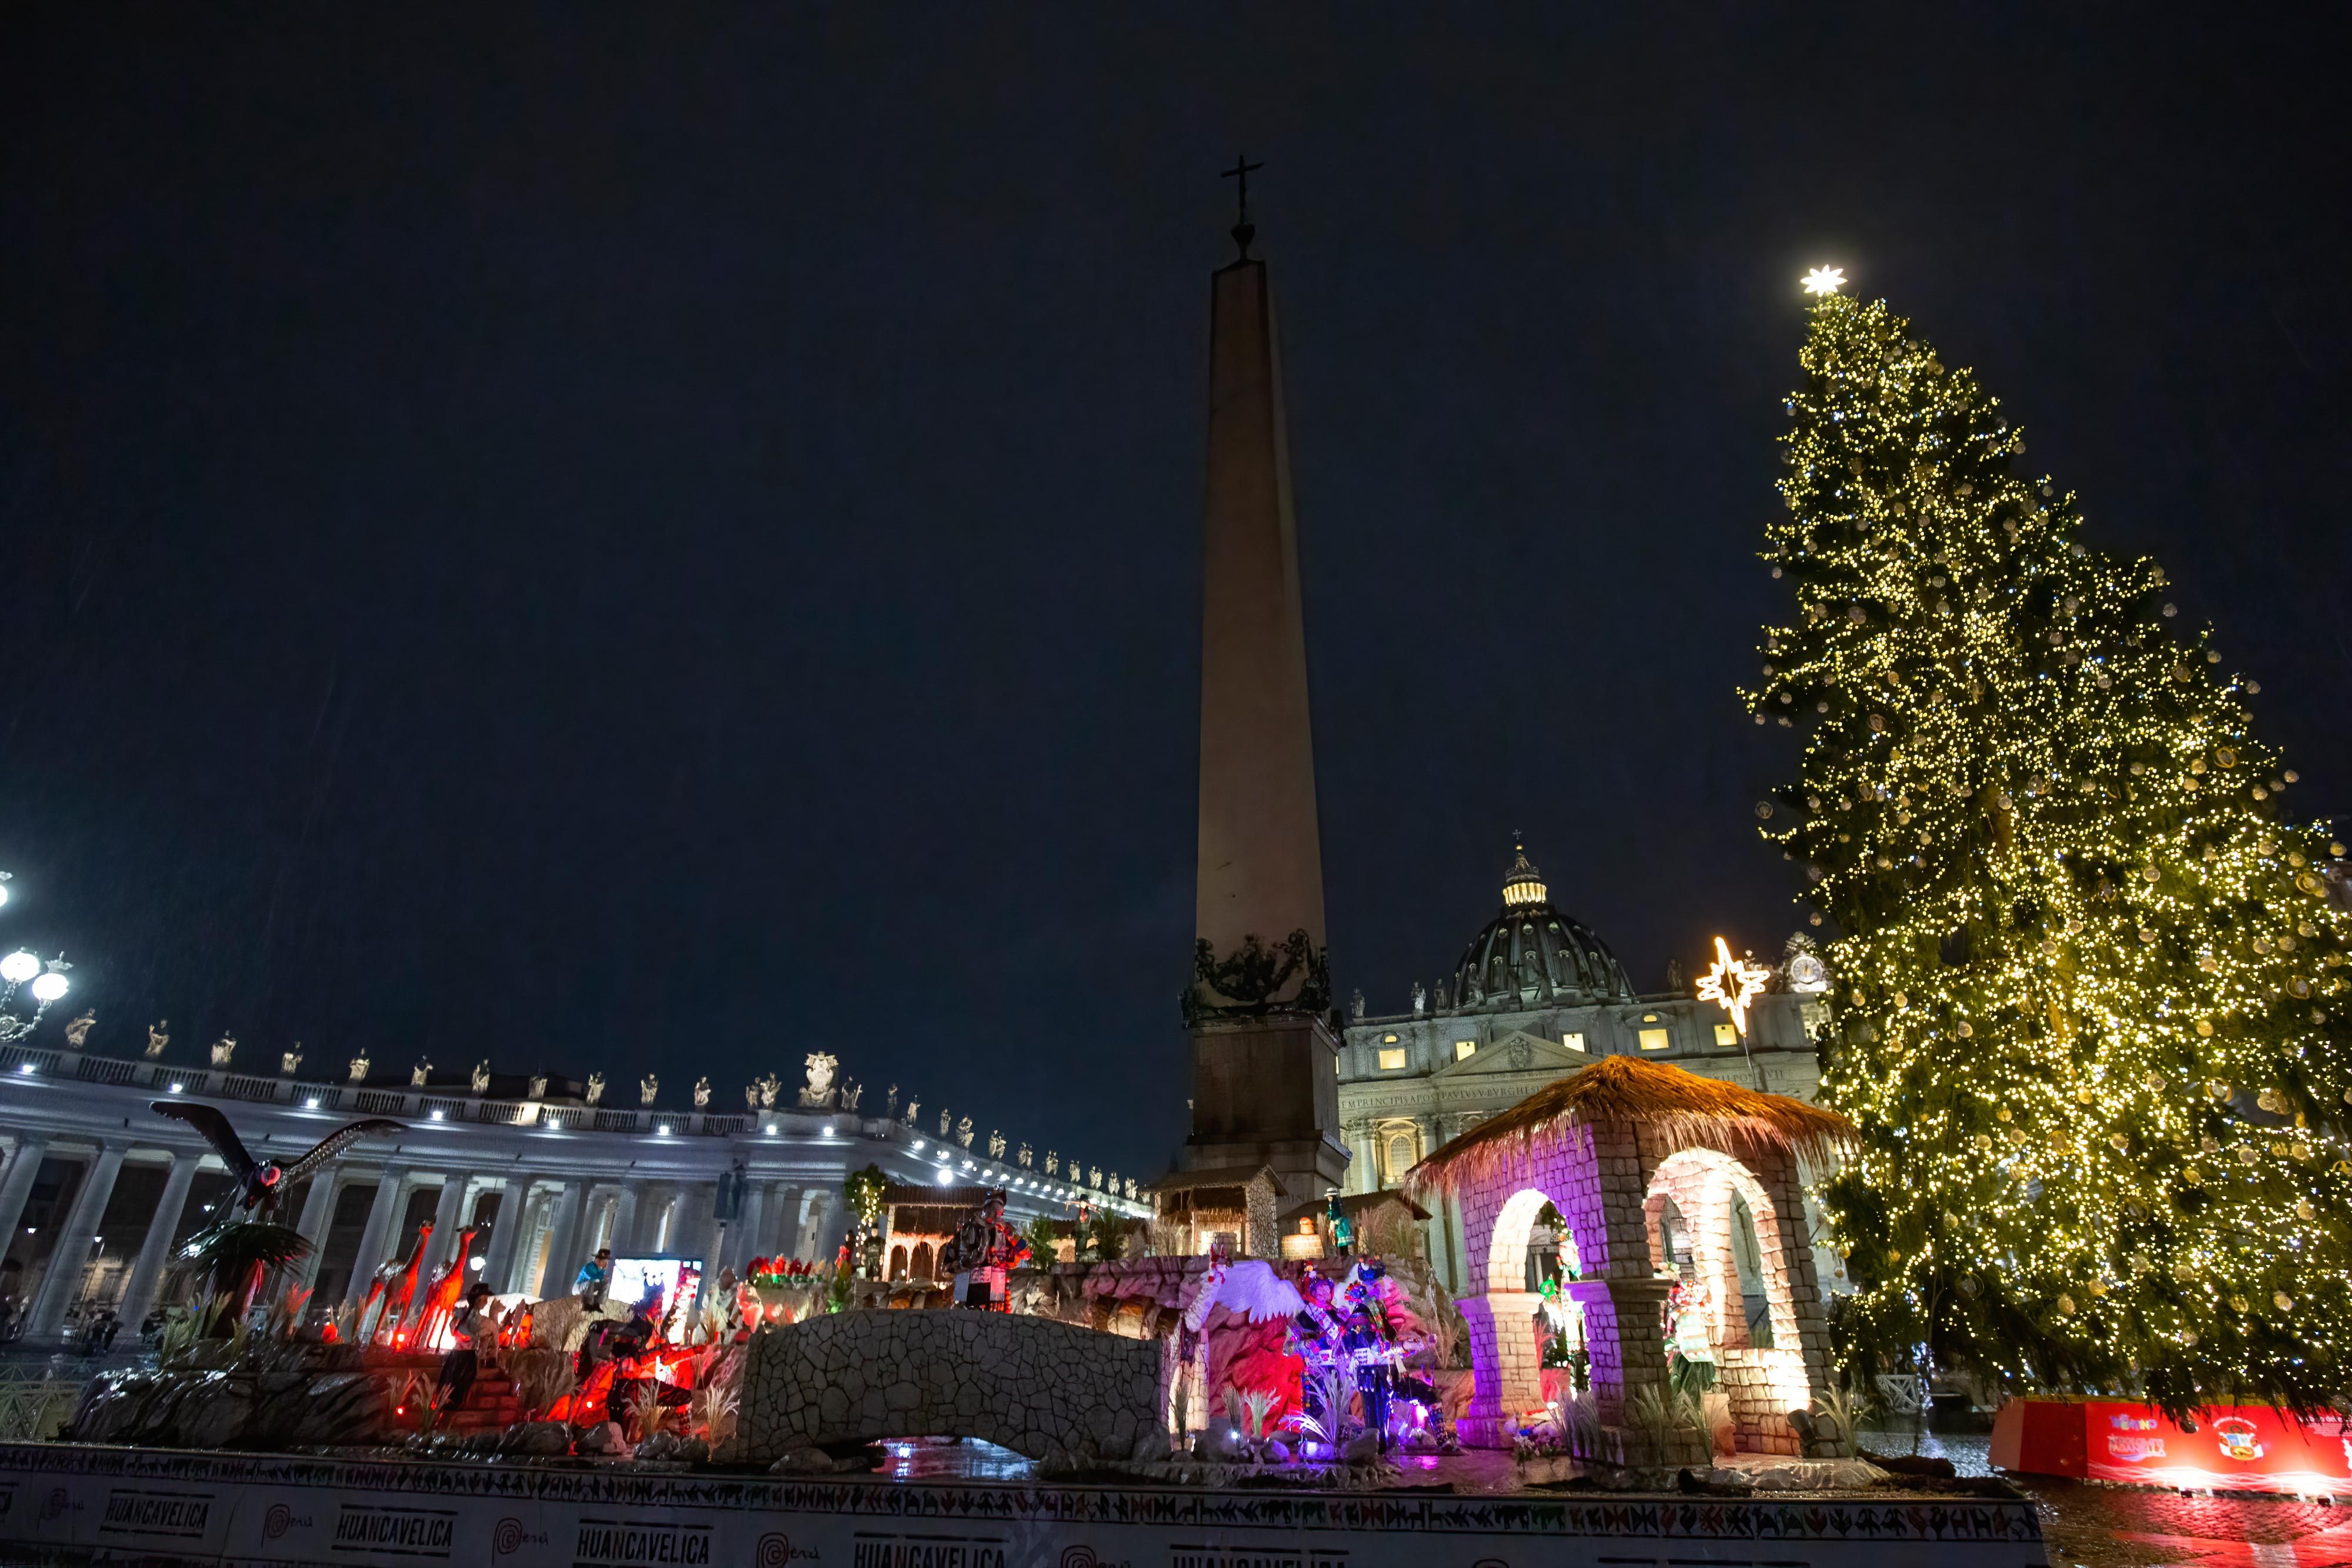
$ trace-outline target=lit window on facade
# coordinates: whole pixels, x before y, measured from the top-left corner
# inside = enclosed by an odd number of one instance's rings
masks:
[[[1670,1031],[1663,1028],[1643,1029],[1638,1031],[1638,1045],[1643,1051],[1669,1050],[1671,1043]]]
[[[1715,1043],[1719,1047],[1736,1047],[1738,1043],[1738,1037],[1735,1026],[1727,1023],[1718,1023],[1713,1026]]]
[[[1398,1042],[1400,1037],[1393,1033],[1383,1035],[1384,1043],[1393,1044]]]
[[[1475,1040],[1460,1040],[1454,1042],[1457,1061],[1469,1058],[1476,1052],[1477,1045]]]
[[[1406,1051],[1399,1049],[1383,1049],[1379,1051],[1380,1070],[1389,1071],[1403,1070],[1406,1066]]]
[[[1385,1144],[1386,1175],[1391,1184],[1400,1181],[1416,1162],[1413,1138],[1410,1133],[1399,1132],[1389,1136]]]
[[[1585,1037],[1581,1031],[1566,1033],[1561,1036],[1561,1043],[1566,1049],[1582,1053],[1587,1050]]]

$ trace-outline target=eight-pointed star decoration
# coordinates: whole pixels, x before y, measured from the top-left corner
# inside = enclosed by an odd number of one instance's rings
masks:
[[[1729,1014],[1739,1035],[1745,1036],[1749,1001],[1763,990],[1772,972],[1765,967],[1750,965],[1732,956],[1723,937],[1715,938],[1717,962],[1698,982],[1696,994],[1700,999],[1716,1000]]]
[[[1835,294],[1845,281],[1843,267],[1815,267],[1808,272],[1801,281],[1807,294],[1820,295]]]

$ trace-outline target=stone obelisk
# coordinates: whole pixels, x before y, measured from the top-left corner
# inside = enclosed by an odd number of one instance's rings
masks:
[[[1185,1007],[1193,1058],[1193,1115],[1184,1162],[1192,1171],[1272,1166],[1294,1203],[1340,1185],[1348,1157],[1338,1134],[1337,1039],[1327,1019],[1331,1007],[1297,549],[1276,330],[1266,264],[1251,256],[1244,162],[1241,220],[1233,230],[1241,257],[1213,274],[1204,542],[1195,967]]]

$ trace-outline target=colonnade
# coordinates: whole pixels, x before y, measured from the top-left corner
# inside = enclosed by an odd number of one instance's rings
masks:
[[[411,1239],[401,1232],[414,1193],[438,1187],[423,1271],[427,1276],[449,1262],[458,1239],[490,1194],[499,1198],[479,1277],[495,1291],[542,1296],[567,1292],[579,1265],[604,1245],[623,1255],[655,1252],[701,1257],[713,1278],[721,1267],[742,1268],[754,1256],[786,1255],[814,1260],[845,1222],[838,1179],[757,1179],[747,1186],[739,1216],[722,1224],[716,1216],[718,1179],[636,1181],[612,1176],[478,1172],[361,1156],[315,1171],[295,1213],[282,1216],[311,1246],[292,1283],[314,1287],[343,1193],[359,1185],[373,1188],[341,1299],[356,1301],[383,1261],[404,1255]],[[26,1310],[22,1337],[29,1345],[56,1342],[65,1333],[66,1315],[88,1289],[93,1244],[125,1164],[166,1167],[163,1194],[149,1217],[112,1310],[132,1333],[159,1296],[196,1175],[217,1157],[125,1137],[61,1137],[27,1130],[18,1134],[0,1168],[0,1242],[18,1234],[43,1162],[52,1156],[86,1162]]]

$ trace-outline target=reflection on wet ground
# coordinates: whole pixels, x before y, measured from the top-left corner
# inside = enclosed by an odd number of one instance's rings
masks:
[[[915,1480],[971,1479],[1024,1481],[1034,1479],[1036,1463],[1008,1448],[974,1438],[889,1439],[881,1445],[887,1457],[884,1464],[872,1474],[887,1479]]]
[[[885,1463],[871,1474],[878,1478],[908,1480],[979,1479],[1019,1482],[1035,1479],[1036,1463],[1007,1448],[976,1439],[921,1438],[884,1441]],[[1509,1454],[1473,1450],[1457,1456],[1396,1456],[1401,1476],[1398,1485],[1407,1487],[1449,1483],[1461,1492],[1495,1492],[1513,1490],[1518,1485]]]
[[[2352,1507],[2246,1495],[2213,1496],[2041,1478],[2011,1477],[2039,1503],[2051,1563],[2096,1568],[2352,1568]],[[1988,1434],[1924,1431],[1916,1434],[1917,1454],[1949,1458],[1960,1475],[1990,1475]],[[1863,1431],[1863,1446],[1888,1455],[1914,1453],[1914,1433],[1907,1429]]]
[[[2352,1507],[2284,1500],[2195,1495],[2027,1478],[2017,1480],[2040,1504],[2051,1564],[2091,1568],[2352,1568]],[[973,1479],[1019,1483],[1035,1479],[1036,1464],[1011,1450],[979,1440],[915,1439],[885,1442],[886,1461],[873,1475],[889,1480]],[[1399,1456],[1402,1486],[1449,1485],[1463,1494],[1515,1490],[1518,1481],[1508,1454],[1474,1450],[1458,1456]],[[1862,1433],[1864,1446],[1880,1453],[1948,1458],[1960,1475],[1991,1475],[1987,1434],[1877,1429]]]

